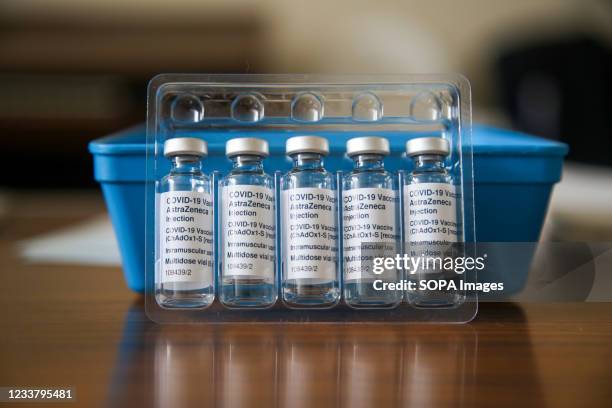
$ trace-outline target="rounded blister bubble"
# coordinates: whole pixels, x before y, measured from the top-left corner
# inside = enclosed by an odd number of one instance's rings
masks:
[[[231,113],[233,119],[243,122],[257,122],[263,119],[264,115],[264,105],[260,100],[257,95],[250,94],[240,95],[232,102]]]
[[[452,94],[448,91],[442,91],[439,96],[441,116],[445,119],[451,119],[453,114],[453,98]]]
[[[435,121],[440,119],[441,115],[441,104],[437,96],[430,92],[426,91],[418,94],[412,100],[410,107],[410,113],[413,119],[421,121]]]
[[[382,103],[378,97],[371,93],[367,92],[359,95],[354,99],[352,107],[352,116],[355,121],[377,121],[381,119],[383,115],[383,108]]]
[[[306,122],[316,122],[322,119],[323,115],[323,103],[319,97],[312,93],[302,93],[295,97],[292,103],[291,115],[294,120]]]
[[[174,121],[185,123],[196,123],[202,120],[204,116],[204,107],[201,101],[195,95],[179,95],[173,102],[171,108],[171,114]]]

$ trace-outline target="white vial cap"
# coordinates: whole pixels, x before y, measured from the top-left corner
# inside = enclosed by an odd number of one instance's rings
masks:
[[[347,150],[347,155],[350,157],[361,154],[369,154],[390,155],[390,148],[388,140],[386,138],[378,137],[359,137],[355,138],[349,139],[346,146]]]
[[[409,140],[406,144],[406,152],[408,156],[413,156],[427,154],[447,156],[450,152],[450,145],[447,139],[440,137],[423,137]]]
[[[164,144],[164,156],[169,157],[181,155],[188,155],[204,157],[208,155],[207,143],[199,138],[185,137],[175,138],[166,140]]]
[[[316,153],[326,156],[329,152],[329,145],[328,140],[322,137],[314,136],[298,136],[287,139],[286,144],[286,153],[288,156],[299,153]]]
[[[239,155],[252,155],[266,157],[269,155],[269,149],[268,142],[265,140],[257,138],[235,138],[226,142],[226,156],[231,157]]]

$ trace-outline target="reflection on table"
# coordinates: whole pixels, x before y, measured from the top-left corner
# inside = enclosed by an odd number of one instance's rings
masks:
[[[418,325],[412,331],[410,325],[381,326],[373,325],[157,325],[146,321],[140,304],[134,304],[127,314],[124,333],[113,375],[109,406],[126,406],[137,402],[157,407],[198,405],[204,407],[242,407],[247,406],[286,407],[318,407],[431,406],[471,406],[479,401],[474,386],[480,371],[487,369],[487,363],[479,360],[478,331],[469,325]],[[538,385],[526,370],[525,375],[532,402],[540,400]],[[524,348],[522,364],[532,365],[529,348]],[[522,315],[519,307],[512,307],[511,313]],[[135,378],[142,379],[142,383],[134,383]]]

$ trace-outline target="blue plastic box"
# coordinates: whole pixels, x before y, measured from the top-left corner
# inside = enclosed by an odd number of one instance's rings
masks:
[[[474,167],[474,186],[476,237],[477,242],[534,242],[538,240],[547,209],[549,198],[554,184],[560,180],[563,160],[568,150],[565,144],[555,142],[515,132],[488,127],[474,126],[472,135]],[[88,147],[94,158],[94,177],[101,185],[120,248],[127,285],[136,292],[143,292],[145,285],[145,182],[154,182],[146,179],[146,158],[145,129],[144,124],[92,142]],[[527,277],[529,266],[529,259],[520,265],[514,264],[512,268],[494,268],[478,280],[505,282],[505,295],[515,293],[523,287]],[[224,142],[229,135],[207,131],[210,158],[205,161],[205,171],[219,170],[223,172],[228,169],[230,163],[224,156]],[[271,157],[266,161],[269,169],[285,171],[291,162],[284,159],[284,140],[291,135],[283,134],[270,138]],[[407,163],[401,156],[404,146],[403,140],[390,138],[392,154],[386,162],[388,169],[394,171],[404,169]],[[345,140],[355,135],[348,133],[329,135],[332,155],[342,156]],[[340,160],[329,160],[337,166],[341,164],[348,169],[351,165]],[[328,168],[333,171],[342,168]]]

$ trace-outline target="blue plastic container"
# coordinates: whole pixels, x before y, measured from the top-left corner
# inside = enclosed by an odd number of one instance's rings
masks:
[[[551,191],[555,183],[560,181],[563,159],[569,149],[563,144],[515,132],[488,127],[475,126],[472,135],[474,164],[476,240],[480,242],[534,242],[538,240],[546,212]],[[144,124],[92,142],[88,147],[94,158],[94,178],[100,182],[119,244],[127,284],[134,291],[143,292],[145,284],[145,195],[145,182],[154,182],[146,179],[146,158],[145,129]],[[479,280],[505,283],[505,295],[517,292],[526,282],[530,258],[510,268],[488,268],[485,276],[480,275]],[[206,139],[209,145],[209,157],[205,162],[205,171],[219,170],[223,172],[229,169],[230,163],[224,156],[225,141],[236,134],[225,132],[207,132]],[[332,171],[350,169],[351,163],[344,155],[345,141],[356,134],[350,132],[329,134],[322,133],[330,139],[330,155],[325,166]],[[271,157],[266,160],[268,170],[286,170],[291,165],[284,155],[284,141],[292,135],[285,132],[269,137]],[[394,171],[406,168],[407,162],[402,156],[405,139],[389,137],[392,154],[386,162],[387,169]]]

